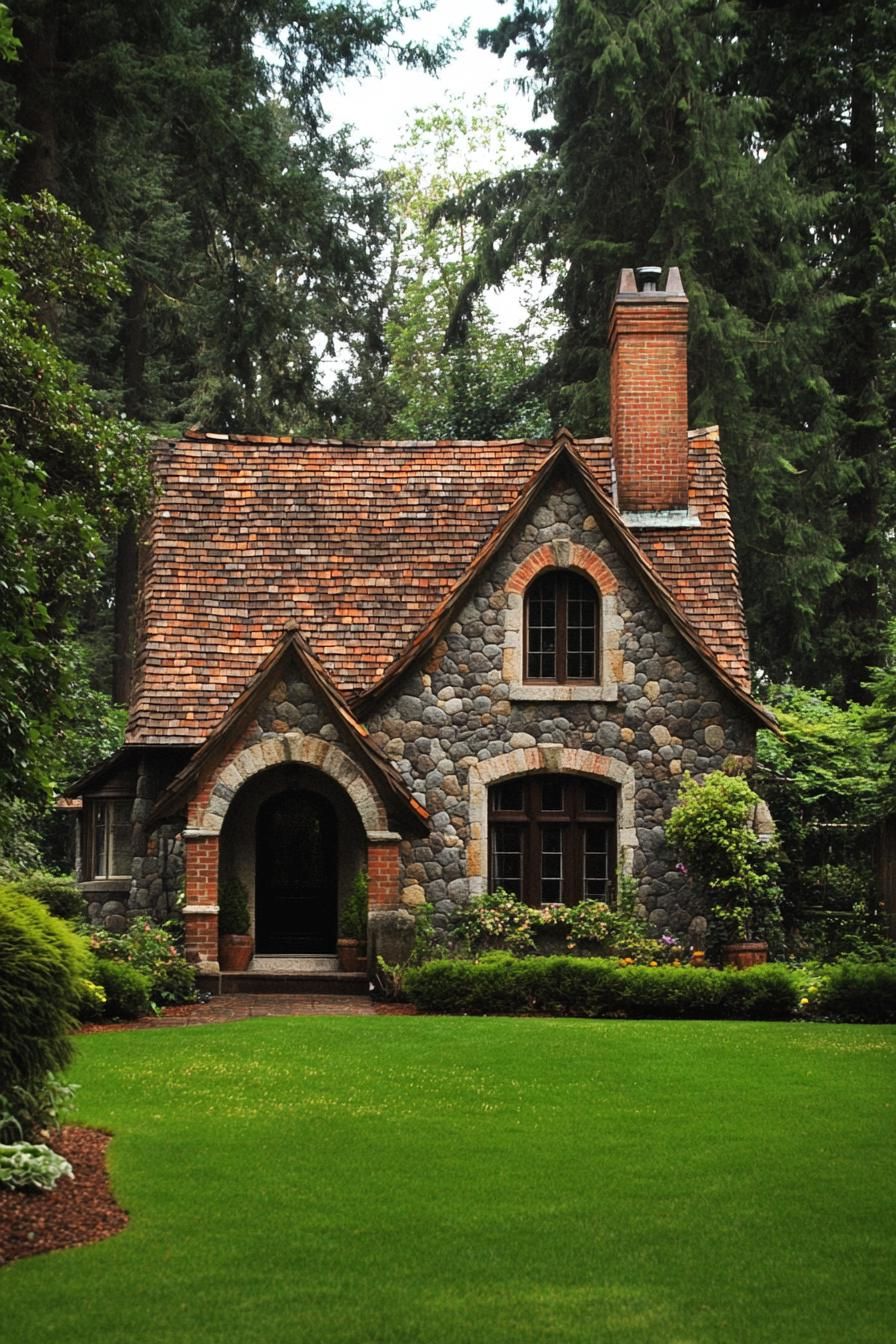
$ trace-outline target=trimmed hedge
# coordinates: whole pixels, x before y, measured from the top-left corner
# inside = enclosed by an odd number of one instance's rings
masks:
[[[617,960],[595,958],[545,957],[515,958],[505,954],[493,954],[476,962],[453,960],[435,961],[408,971],[404,983],[410,998],[422,1012],[448,1014],[476,1014],[542,1012],[560,1016],[593,1017],[726,1018],[777,1019],[791,1017],[798,1008],[799,994],[796,979],[784,966],[774,964],[743,971],[716,971],[708,968],[620,966]]]
[[[825,968],[820,978],[820,987],[814,1007],[816,1012],[850,1022],[896,1023],[896,964],[889,962],[864,963],[856,961],[845,960]]]
[[[8,884],[0,886],[0,1088],[10,1101],[16,1088],[30,1092],[40,1088],[49,1072],[62,1070],[69,1063],[73,1049],[69,1035],[75,1026],[82,985],[89,963],[86,941],[64,922],[50,915],[43,903],[23,895]]]
[[[152,983],[150,977],[124,962],[98,957],[94,960],[90,979],[102,987],[106,994],[105,1017],[131,1019],[146,1015],[150,1012]]]

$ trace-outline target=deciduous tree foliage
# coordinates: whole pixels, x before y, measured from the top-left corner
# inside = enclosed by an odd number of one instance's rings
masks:
[[[616,0],[516,0],[512,12],[480,41],[521,58],[538,110],[552,113],[555,125],[528,137],[538,157],[532,168],[477,187],[450,209],[477,214],[485,229],[476,271],[454,316],[453,335],[462,335],[473,293],[500,277],[523,248],[538,244],[545,263],[561,258],[565,268],[555,296],[566,326],[556,358],[545,371],[556,415],[581,433],[606,423],[606,312],[619,266],[646,263],[679,264],[691,300],[690,409],[692,423],[721,423],[755,660],[768,676],[803,678],[855,696],[864,668],[877,660],[886,595],[879,578],[894,524],[888,426],[892,413],[891,325],[893,92],[887,57],[894,47],[896,8],[891,2],[750,4],[749,0]]]

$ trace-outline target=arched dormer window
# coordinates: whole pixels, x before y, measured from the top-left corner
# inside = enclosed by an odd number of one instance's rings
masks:
[[[555,569],[541,573],[527,589],[525,601],[525,680],[530,683],[544,682],[562,685],[579,682],[593,684],[599,679],[599,597],[590,580],[572,570]]]

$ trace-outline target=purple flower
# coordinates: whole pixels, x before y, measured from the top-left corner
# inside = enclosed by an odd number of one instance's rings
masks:
[[[683,876],[688,876],[688,870],[685,864],[679,861],[676,865],[676,871],[678,872]]]
[[[666,946],[672,946],[676,945],[677,940],[673,936],[666,934],[662,935],[661,940]]]

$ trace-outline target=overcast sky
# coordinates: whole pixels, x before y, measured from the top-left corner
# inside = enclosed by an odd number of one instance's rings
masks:
[[[479,48],[475,37],[480,28],[494,27],[509,10],[497,0],[438,0],[433,11],[406,28],[407,36],[434,44],[468,19],[468,32],[455,59],[434,77],[389,62],[382,75],[348,82],[340,89],[332,89],[325,100],[326,108],[337,124],[352,123],[372,142],[375,163],[383,168],[391,162],[395,144],[399,141],[416,108],[431,107],[447,94],[459,94],[471,99],[481,95],[494,105],[503,104],[508,108],[510,124],[521,131],[531,125],[530,101],[517,92],[510,82],[520,72],[511,56],[501,59]],[[521,161],[528,152],[521,146]]]

